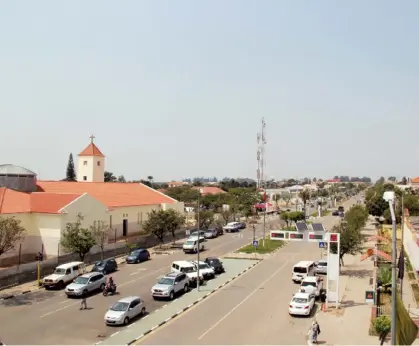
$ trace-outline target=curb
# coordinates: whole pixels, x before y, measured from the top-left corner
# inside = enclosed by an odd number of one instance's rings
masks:
[[[1,290],[0,293],[0,301],[5,300],[11,299],[15,297],[31,293],[41,290],[44,287],[40,286],[38,286],[32,289],[28,289],[20,292],[21,293],[15,294],[6,294],[3,296],[1,296]],[[126,263],[126,260],[122,260],[124,261],[118,262],[118,265]],[[17,287],[18,286],[13,286],[9,288]]]
[[[253,268],[257,265],[263,261],[261,260],[258,261],[238,274],[232,278],[220,285],[202,297],[198,299],[181,310],[177,312],[162,322],[154,326],[150,329],[145,332],[134,339],[125,344],[126,345],[131,345],[133,344],[150,333],[154,331],[158,328],[164,325],[173,319],[189,309],[220,289],[227,285],[245,273]],[[99,343],[98,343],[94,345],[101,344]]]

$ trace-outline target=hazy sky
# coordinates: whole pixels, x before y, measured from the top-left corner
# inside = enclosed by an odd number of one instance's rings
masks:
[[[131,180],[153,175],[158,182],[197,176],[256,177],[256,136],[263,116],[267,124],[266,171],[268,177],[329,177],[335,175],[365,176],[395,175],[419,176],[419,1],[361,0],[339,1],[225,0],[75,1],[29,1],[9,0],[0,3],[0,112],[2,128],[0,136],[0,163],[11,163],[24,166],[40,174],[41,179],[63,179],[69,153],[76,155],[88,144],[91,132],[96,136],[96,142],[107,158],[106,169]]]

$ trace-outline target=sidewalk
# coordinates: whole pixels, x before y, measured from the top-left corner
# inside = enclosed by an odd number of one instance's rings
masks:
[[[318,339],[328,345],[375,345],[379,344],[378,337],[374,336],[369,336],[369,332],[371,312],[372,305],[365,303],[365,291],[373,288],[372,281],[374,270],[374,262],[369,259],[361,261],[361,254],[354,256],[348,255],[344,257],[344,265],[341,269],[340,284],[341,288],[339,294],[341,302],[341,307],[337,310],[332,308],[326,312],[318,312],[316,317],[321,327],[321,333]],[[375,230],[372,225],[367,225],[363,233],[368,236],[375,235]],[[372,245],[367,242],[366,246]]]

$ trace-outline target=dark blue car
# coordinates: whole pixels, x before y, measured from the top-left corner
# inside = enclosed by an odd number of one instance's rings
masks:
[[[149,260],[150,258],[150,254],[148,250],[146,249],[138,249],[134,250],[127,256],[126,263],[130,264],[137,263],[138,263]]]

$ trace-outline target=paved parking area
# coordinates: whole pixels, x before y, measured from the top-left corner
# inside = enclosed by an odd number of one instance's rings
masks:
[[[226,271],[214,279],[207,282],[205,286],[200,287],[200,290],[195,289],[173,302],[164,306],[160,309],[142,318],[128,327],[114,334],[109,338],[100,343],[103,345],[116,345],[127,344],[158,327],[160,325],[167,322],[173,317],[182,313],[185,309],[190,308],[197,302],[205,297],[210,295],[214,290],[228,282],[247,269],[255,265],[260,261],[236,259],[224,259],[223,261]]]

